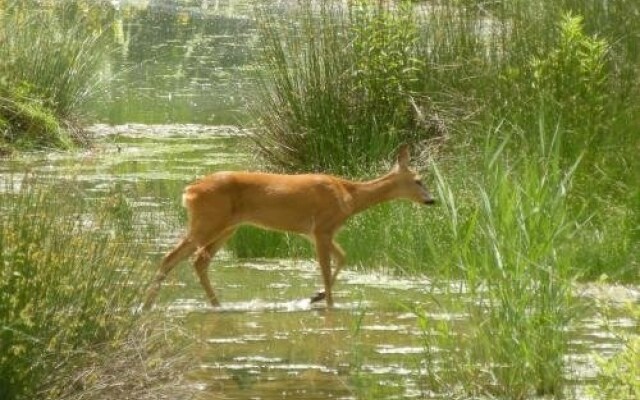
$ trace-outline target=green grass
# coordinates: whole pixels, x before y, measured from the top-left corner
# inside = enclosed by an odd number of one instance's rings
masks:
[[[638,47],[639,23],[626,17],[640,12],[638,3],[624,0],[604,10],[601,2],[544,1],[485,4],[440,0],[429,6],[404,3],[392,10],[364,0],[345,8],[329,2],[315,10],[309,2],[294,10],[292,19],[261,13],[260,20],[265,65],[264,86],[256,98],[256,146],[267,165],[276,170],[328,172],[348,176],[374,175],[393,148],[402,142],[427,143],[431,158],[437,161],[465,211],[478,201],[472,187],[488,133],[497,121],[518,131],[506,145],[512,153],[536,151],[540,132],[562,132],[562,144],[557,150],[561,166],[568,169],[577,158],[584,158],[575,173],[569,215],[581,225],[575,241],[583,244],[577,254],[582,279],[597,279],[602,273],[621,281],[637,281],[640,250],[638,242],[640,160],[635,155],[640,144]],[[424,244],[433,234],[445,243],[453,239],[439,234],[446,218],[433,211],[416,210],[400,205],[385,205],[350,221],[340,238],[353,264],[378,265],[402,265],[402,269],[432,271],[441,263]],[[426,159],[422,158],[416,167],[430,180]],[[298,21],[289,25],[282,19]]]
[[[3,178],[0,199],[0,327],[0,397],[7,400],[55,397],[61,393],[92,393],[92,398],[108,398],[108,394],[117,392],[118,387],[129,388],[132,392],[149,390],[160,381],[158,367],[162,362],[147,364],[148,360],[163,353],[167,360],[176,359],[167,351],[169,332],[157,335],[158,324],[151,324],[151,319],[141,319],[134,311],[140,302],[142,286],[153,271],[142,237],[156,235],[152,228],[138,229],[126,199],[116,191],[103,199],[93,198],[75,182],[57,178],[54,182],[26,175],[21,178]],[[105,377],[95,372],[99,370],[109,371]],[[101,358],[96,354],[109,354],[111,359]]]
[[[517,399],[529,398],[535,394],[562,398],[564,391],[565,354],[568,346],[567,329],[577,314],[571,293],[571,284],[575,271],[572,240],[577,226],[567,200],[577,164],[567,170],[561,167],[559,151],[562,139],[560,132],[539,132],[539,147],[533,151],[512,154],[506,150],[510,130],[501,125],[489,136],[480,176],[476,180],[475,197],[477,201],[470,213],[460,209],[460,197],[450,190],[448,178],[438,173],[438,184],[443,210],[448,216],[449,242],[435,240],[432,246],[439,254],[434,258],[458,268],[465,289],[462,295],[470,297],[468,302],[443,306],[448,313],[464,313],[468,318],[459,325],[446,321],[434,322],[421,315],[420,322],[425,332],[425,349],[427,355],[443,350],[448,355],[437,358],[443,363],[428,369],[429,382],[437,392],[448,393],[460,391],[465,395],[479,396],[492,395]],[[450,292],[450,277],[436,278],[436,285]]]
[[[599,369],[597,378],[591,387],[589,393],[594,399],[611,400],[615,399],[628,400],[640,398],[640,383],[637,378],[640,374],[640,307],[636,304],[629,303],[622,310],[614,310],[619,312],[623,311],[625,316],[630,316],[631,321],[635,322],[635,331],[624,331],[611,325],[609,319],[616,306],[609,304],[601,304],[601,309],[607,323],[607,332],[618,337],[623,346],[620,352],[609,358],[598,356],[597,361]]]
[[[107,28],[95,7],[85,7],[81,1],[59,2],[47,7],[25,0],[12,0],[0,7],[0,68],[3,72],[0,81],[0,145],[21,148],[44,147],[68,148],[87,140],[80,127],[85,103],[99,91],[100,85],[99,72],[103,66],[104,56],[109,49],[103,33]]]
[[[307,2],[288,11],[286,18],[263,11],[257,17],[262,40],[260,46],[265,69],[255,101],[256,133],[253,137],[261,154],[273,167],[293,171],[329,171],[345,174],[364,171],[386,158],[403,142],[415,142],[433,137],[439,133],[437,121],[418,114],[416,110],[424,99],[417,98],[414,90],[422,63],[418,56],[418,23],[409,4],[402,3],[395,11],[365,1],[351,3],[346,8],[336,3],[323,3],[316,12],[312,3]]]

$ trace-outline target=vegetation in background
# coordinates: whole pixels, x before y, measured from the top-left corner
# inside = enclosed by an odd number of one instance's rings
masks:
[[[258,127],[254,139],[264,158],[274,167],[291,171],[331,171],[336,173],[351,174],[364,171],[386,158],[403,142],[414,143],[440,134],[438,123],[426,119],[417,103],[415,88],[423,62],[418,56],[419,25],[410,3],[402,2],[394,9],[373,5],[367,1],[356,1],[346,6],[336,3],[322,3],[316,11],[312,2],[305,2],[285,18],[265,12],[258,14],[259,26],[263,39],[261,47],[265,61],[264,83],[256,103]]]
[[[273,168],[291,171],[321,170],[351,176],[375,175],[380,164],[400,142],[420,143],[437,136],[444,140],[427,142],[437,168],[434,176],[419,159],[428,184],[435,180],[441,203],[436,212],[396,203],[383,205],[353,218],[339,237],[350,264],[393,267],[427,274],[447,289],[453,280],[473,299],[469,304],[442,305],[468,317],[462,321],[433,322],[425,315],[420,321],[425,332],[426,390],[450,395],[529,398],[533,395],[564,396],[568,328],[576,315],[570,289],[575,279],[593,280],[605,274],[615,281],[638,282],[640,262],[640,162],[640,95],[640,17],[640,3],[622,0],[614,5],[597,1],[517,1],[490,3],[441,0],[424,5],[400,1],[395,8],[374,2],[354,2],[345,8],[331,3],[314,9],[310,3],[295,11],[295,29],[268,18],[262,20],[267,81],[259,97],[257,144],[263,160]],[[627,361],[631,350],[605,365],[628,387]],[[263,234],[251,230],[244,241]]]
[[[109,50],[102,34],[106,26],[100,19],[92,17],[91,6],[80,1],[57,2],[50,7],[44,7],[39,3],[28,0],[12,0],[1,6],[0,20],[0,147],[36,148],[41,147],[68,148],[87,141],[81,127],[81,119],[84,104],[97,92],[99,83],[98,73],[102,67],[104,54]]]
[[[92,392],[91,398],[106,398],[124,388],[131,393],[153,393],[153,387],[162,383],[164,379],[177,379],[176,371],[169,367],[179,361],[166,350],[177,347],[177,343],[170,345],[170,335],[156,333],[158,326],[141,319],[133,312],[140,301],[141,286],[152,269],[139,240],[131,240],[131,230],[121,230],[125,224],[132,225],[124,210],[126,204],[120,202],[114,206],[113,195],[104,200],[93,199],[70,181],[45,182],[26,176],[22,179],[3,179],[2,186],[11,190],[0,195],[0,328],[0,395],[2,399],[69,398]],[[167,360],[150,363],[146,360],[162,354]],[[96,371],[109,372],[105,377]]]
[[[571,218],[581,225],[573,241],[582,279],[594,279],[605,273],[617,280],[638,280],[640,215],[638,182],[640,166],[636,153],[640,147],[640,111],[638,73],[640,25],[626,17],[640,13],[639,4],[626,0],[604,10],[599,2],[506,2],[489,5],[441,0],[429,6],[402,1],[395,8],[365,1],[343,6],[331,3],[315,8],[308,2],[293,11],[297,25],[284,27],[275,16],[260,14],[266,67],[264,89],[258,95],[258,128],[254,138],[265,162],[274,168],[290,171],[326,171],[350,176],[377,175],[380,161],[388,159],[400,142],[424,143],[427,138],[441,137],[444,141],[430,141],[429,151],[461,198],[461,209],[470,209],[478,199],[469,195],[469,185],[482,170],[481,156],[489,127],[500,121],[520,132],[505,145],[515,151],[531,151],[538,145],[539,131],[563,133],[559,155],[562,168],[569,168],[577,158],[584,158],[574,175],[575,186],[569,201]],[[423,244],[428,237],[447,242],[440,226],[446,222],[433,211],[409,211],[402,205],[384,205],[355,218],[340,238],[353,264],[413,265],[431,272],[442,264]],[[431,178],[423,156],[418,165],[429,183]],[[402,248],[396,247],[398,237],[404,238]],[[622,33],[619,23],[629,29]]]

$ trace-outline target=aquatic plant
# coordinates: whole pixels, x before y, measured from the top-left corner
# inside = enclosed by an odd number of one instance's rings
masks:
[[[470,213],[461,214],[459,199],[450,189],[448,179],[438,172],[437,176],[443,211],[448,215],[449,242],[435,242],[429,246],[437,251],[435,259],[453,267],[461,273],[463,285],[452,289],[447,278],[441,284],[445,291],[459,291],[472,298],[469,303],[451,305],[451,311],[468,316],[463,322],[443,321],[434,322],[419,312],[421,326],[424,332],[426,361],[434,351],[443,351],[448,355],[437,357],[441,364],[427,366],[428,382],[427,387],[438,392],[451,393],[460,390],[467,395],[494,395],[517,399],[528,398],[533,394],[563,397],[564,356],[568,345],[567,328],[576,314],[571,294],[571,280],[575,273],[571,240],[577,221],[567,202],[576,165],[564,170],[560,161],[561,132],[545,132],[541,127],[539,145],[534,153],[512,153],[505,151],[506,141],[496,139],[496,132],[510,129],[500,124],[488,136],[483,169],[476,182],[475,196],[478,201]]]

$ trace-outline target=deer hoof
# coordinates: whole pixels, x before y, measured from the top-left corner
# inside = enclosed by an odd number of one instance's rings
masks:
[[[310,300],[310,302],[313,303],[318,302],[326,298],[325,292],[317,292]]]

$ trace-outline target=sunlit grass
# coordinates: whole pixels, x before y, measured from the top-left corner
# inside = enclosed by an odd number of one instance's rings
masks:
[[[0,143],[24,148],[37,147],[49,147],[68,148],[87,140],[81,129],[80,118],[84,112],[85,103],[99,91],[100,80],[98,75],[103,66],[104,56],[108,51],[108,46],[103,34],[106,26],[99,17],[97,9],[85,8],[78,1],[60,2],[47,7],[24,0],[12,0],[0,5],[0,67],[2,74],[0,81]]]
[[[540,132],[539,147],[530,153],[508,153],[505,144],[510,135],[507,127],[499,126],[488,137],[482,174],[476,181],[475,197],[477,201],[469,214],[462,212],[459,205],[463,200],[450,190],[448,178],[438,172],[438,185],[443,211],[448,217],[449,241],[432,243],[439,253],[435,260],[458,266],[466,293],[471,297],[471,302],[453,305],[451,312],[464,313],[469,320],[459,324],[443,321],[435,322],[423,315],[419,321],[425,332],[425,354],[444,351],[447,355],[437,357],[440,363],[427,368],[430,382],[437,391],[444,393],[460,391],[466,395],[495,395],[522,400],[536,394],[562,397],[564,389],[565,357],[568,347],[567,329],[576,315],[571,292],[572,277],[575,273],[572,239],[578,222],[572,214],[567,200],[576,166],[565,169],[561,167],[559,151],[562,139],[561,132]],[[447,290],[453,290],[445,279],[441,286]]]
[[[155,327],[141,327],[142,321],[135,311],[140,301],[142,288],[153,269],[144,243],[149,241],[135,240],[155,235],[152,223],[146,222],[143,232],[135,222],[135,214],[126,198],[116,190],[104,198],[94,198],[75,182],[59,178],[54,181],[27,175],[21,178],[3,178],[0,202],[0,397],[10,400],[32,398],[76,390],[92,392],[99,398],[98,386],[111,384],[96,376],[92,379],[78,378],[88,370],[121,364],[122,370],[110,369],[111,373],[119,373],[122,387],[131,387],[126,374],[131,373],[131,380],[144,366],[139,357],[155,346],[151,341],[134,340],[131,336],[135,330],[144,330],[152,337]],[[114,359],[97,361],[96,352],[113,355]],[[72,381],[83,382],[81,386],[73,386]],[[155,378],[148,380],[150,388]]]

